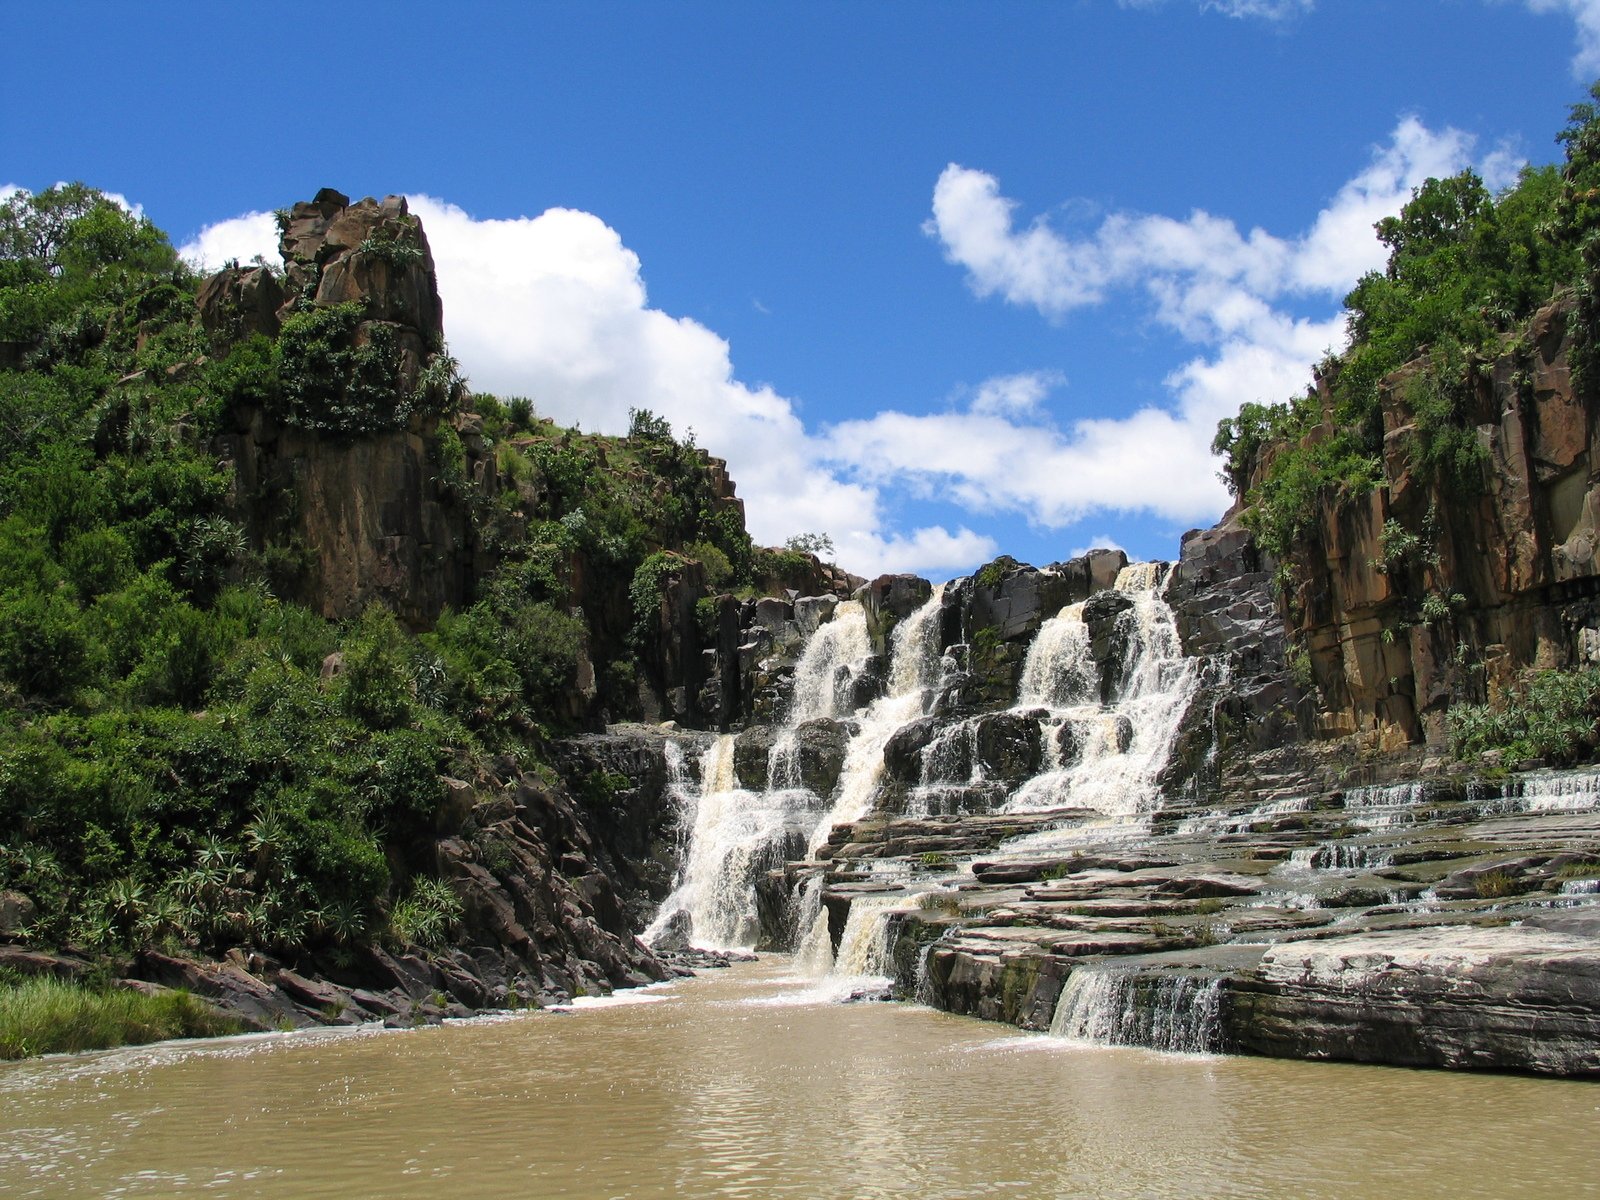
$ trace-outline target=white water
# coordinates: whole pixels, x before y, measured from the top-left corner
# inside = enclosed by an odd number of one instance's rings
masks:
[[[942,586],[921,608],[900,623],[891,635],[887,694],[859,713],[859,727],[847,746],[844,765],[831,801],[800,787],[795,731],[805,720],[848,715],[852,687],[871,654],[864,610],[858,602],[843,602],[808,640],[795,667],[793,692],[784,727],[768,754],[769,788],[760,792],[739,788],[734,772],[734,737],[724,734],[702,755],[699,790],[687,784],[673,789],[691,833],[677,884],[643,935],[648,943],[660,938],[679,914],[688,915],[690,944],[709,949],[750,949],[760,937],[755,885],[764,873],[823,844],[834,825],[867,815],[881,775],[883,747],[897,728],[925,712],[941,673],[937,634]],[[819,891],[795,922],[805,961],[827,970],[826,914],[821,911]]]
[[[701,755],[699,789],[681,783],[674,789],[691,831],[677,885],[642,936],[647,943],[657,940],[680,913],[688,915],[692,943],[712,950],[753,947],[759,934],[754,884],[763,872],[781,867],[792,844],[809,831],[809,822],[815,820],[816,799],[804,791],[783,789],[758,793],[738,788],[734,773],[733,736],[722,735]],[[669,751],[669,772],[673,761]]]
[[[926,713],[942,673],[938,636],[943,584],[936,586],[927,602],[896,626],[890,636],[890,667],[886,694],[869,705],[859,716],[859,728],[849,744],[832,808],[814,830],[808,847],[812,852],[823,844],[834,825],[863,818],[869,811],[883,772],[883,750],[890,737],[902,726]]]
[[[1046,723],[1046,770],[1019,788],[1006,806],[1007,811],[1029,811],[1061,807],[1090,808],[1118,822],[1130,822],[1147,815],[1158,804],[1157,775],[1165,765],[1199,680],[1192,661],[1183,655],[1172,611],[1161,595],[1166,576],[1160,563],[1139,563],[1123,568],[1114,587],[1133,600],[1133,606],[1117,618],[1128,641],[1117,691],[1109,704],[1099,703],[1099,681],[1080,604],[1070,605],[1042,627],[1028,650],[1022,674],[1017,710],[1047,708],[1052,716]],[[1073,725],[1080,747],[1075,761],[1062,762],[1054,732],[1065,724]],[[1125,722],[1133,734],[1125,749],[1119,744],[1118,727]]]
[[[1091,966],[1073,969],[1061,994],[1049,1030],[1054,1036],[1101,1045],[1128,1045],[1181,1053],[1206,1053],[1216,1050],[1219,1041],[1220,979],[1173,974],[1143,977],[1133,970]]]
[[[1508,784],[1507,795],[1521,799],[1521,809],[1531,812],[1562,811],[1585,811],[1600,807],[1600,771],[1582,770],[1569,772],[1539,772],[1522,776]]]

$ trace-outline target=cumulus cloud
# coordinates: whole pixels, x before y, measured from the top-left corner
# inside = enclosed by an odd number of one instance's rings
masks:
[[[480,220],[445,200],[419,194],[408,201],[423,221],[435,258],[451,348],[477,390],[532,397],[539,412],[592,431],[623,432],[630,408],[649,408],[727,460],[746,504],[751,533],[759,543],[777,543],[798,532],[825,532],[833,537],[841,563],[869,574],[885,570],[953,571],[968,568],[996,553],[994,540],[965,528],[896,530],[876,486],[843,478],[822,461],[826,444],[806,429],[792,402],[767,386],[751,386],[736,379],[727,342],[704,325],[650,307],[640,261],[616,232],[591,213],[555,208],[534,217]],[[270,214],[251,213],[208,227],[181,249],[187,258],[212,264],[276,254],[276,227]]]
[[[1126,548],[1110,536],[1103,534],[1097,534],[1090,537],[1087,542],[1082,545],[1074,547],[1068,554],[1068,558],[1080,558],[1095,549],[1120,550],[1126,553]]]
[[[1600,0],[1524,0],[1526,7],[1535,14],[1565,14],[1571,17],[1576,26],[1577,50],[1571,64],[1573,76],[1586,81],[1600,73]]]
[[[1018,225],[1018,203],[1004,195],[994,175],[951,163],[935,183],[931,217],[925,226],[979,297],[998,296],[1059,321],[1075,309],[1104,303],[1120,292],[1142,295],[1155,321],[1201,351],[1165,380],[1169,395],[1125,417],[1082,419],[1058,425],[1041,406],[1040,377],[1005,377],[984,386],[965,411],[927,415],[886,412],[832,430],[833,462],[871,479],[899,478],[923,494],[946,490],[975,510],[1014,512],[1052,529],[1105,511],[1143,511],[1182,522],[1212,519],[1227,502],[1208,448],[1218,421],[1246,401],[1279,402],[1305,387],[1311,365],[1344,338],[1338,302],[1363,272],[1382,267],[1386,254],[1371,228],[1378,218],[1396,212],[1424,178],[1457,172],[1471,162],[1472,138],[1451,128],[1436,132],[1407,117],[1301,233],[1284,237],[1258,228],[1244,231],[1227,218],[1197,210],[1182,219],[1156,214],[1114,213],[1081,237],[1058,231],[1042,218]],[[1515,162],[1499,148],[1478,163],[1491,185],[1513,177]],[[1293,314],[1290,302],[1326,308],[1320,320]],[[992,399],[1018,390],[1028,403],[1005,405]]]
[[[274,263],[278,262],[278,234],[274,215],[268,212],[255,212],[207,226],[194,239],[180,247],[180,254],[193,265],[203,270],[217,270],[232,260],[247,264],[258,257]]]

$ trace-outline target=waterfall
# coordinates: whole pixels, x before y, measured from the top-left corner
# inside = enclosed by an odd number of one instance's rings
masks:
[[[1221,978],[1172,973],[1146,976],[1127,968],[1080,966],[1072,971],[1058,1001],[1049,1032],[1054,1036],[1101,1045],[1140,1046],[1169,1052],[1198,1053],[1215,1052],[1220,1041]]]
[[[831,620],[819,626],[806,643],[793,671],[793,690],[785,725],[791,730],[806,720],[822,717],[835,717],[851,711],[850,697],[852,681],[872,652],[864,610],[859,602],[847,601],[838,606]]]
[[[807,849],[814,851],[823,844],[834,825],[863,818],[869,812],[883,771],[883,749],[897,728],[924,714],[943,672],[938,642],[943,584],[936,586],[927,602],[893,628],[890,640],[890,665],[886,694],[870,704],[859,716],[859,728],[849,743],[832,809],[814,831]]]
[[[824,880],[821,875],[814,875],[803,884],[799,894],[798,914],[795,922],[796,934],[795,968],[803,975],[818,976],[826,975],[833,969],[834,957],[827,913],[822,903]]]
[[[1600,807],[1600,771],[1591,769],[1565,772],[1540,772],[1524,775],[1508,784],[1505,794],[1519,798],[1521,809],[1531,812],[1569,811],[1585,811]]]
[[[922,714],[941,673],[938,639],[941,588],[936,588],[930,600],[896,627],[892,634],[888,694],[868,705],[848,746],[833,804],[800,787],[796,729],[807,720],[848,714],[854,682],[869,659],[871,648],[862,604],[845,601],[809,638],[795,667],[793,691],[784,726],[768,754],[769,787],[761,793],[739,787],[734,772],[734,736],[719,736],[701,758],[698,791],[687,782],[670,787],[689,835],[677,883],[643,935],[652,944],[685,920],[690,944],[711,949],[751,949],[761,938],[755,886],[764,874],[822,845],[834,824],[866,815],[881,775],[883,746],[900,725]],[[818,917],[798,918],[794,935],[803,942],[812,936]]]
[[[749,948],[759,939],[759,924],[755,900],[755,882],[765,871],[781,867],[807,814],[804,794],[786,790],[759,794],[738,788],[733,771],[733,736],[721,735],[707,748],[700,761],[700,789],[683,786],[676,789],[684,822],[690,827],[687,848],[675,887],[643,935],[648,944],[660,939],[676,919],[688,918],[688,938],[694,945],[716,949]]]
[[[1024,660],[1017,710],[1047,708],[1046,770],[1019,788],[1005,807],[1011,812],[1066,807],[1089,808],[1123,823],[1149,813],[1158,803],[1157,776],[1166,763],[1199,680],[1193,662],[1183,654],[1173,612],[1162,597],[1168,570],[1156,562],[1125,567],[1114,584],[1133,604],[1116,618],[1125,649],[1115,695],[1109,704],[1100,704],[1098,670],[1091,656],[1083,604],[1070,605],[1041,627]],[[1059,747],[1057,733],[1069,727],[1076,746],[1076,760],[1067,762]]]

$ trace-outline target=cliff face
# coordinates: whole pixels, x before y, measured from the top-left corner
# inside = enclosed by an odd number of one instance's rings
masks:
[[[330,437],[282,423],[258,406],[242,405],[233,410],[233,429],[217,439],[216,449],[235,469],[235,506],[257,546],[276,541],[299,549],[298,561],[285,564],[291,596],[331,619],[351,619],[372,602],[383,602],[413,629],[428,625],[447,606],[460,608],[471,596],[474,581],[493,565],[478,539],[471,506],[499,493],[494,457],[484,452],[477,415],[457,412],[445,418],[461,444],[465,465],[457,478],[447,476],[439,416],[415,412],[401,428],[375,430],[355,438]],[[214,344],[224,346],[254,332],[274,336],[292,314],[343,304],[362,306],[352,339],[359,348],[383,336],[396,355],[396,383],[402,395],[414,392],[427,365],[443,348],[443,318],[427,236],[400,196],[354,202],[326,188],[313,201],[297,203],[283,218],[280,248],[286,271],[282,285],[264,268],[229,267],[208,280],[198,297],[201,319]]]
[[[1413,464],[1418,420],[1406,397],[1424,363],[1414,363],[1386,379],[1381,391],[1384,430],[1383,483],[1362,497],[1323,504],[1312,536],[1291,556],[1295,586],[1284,598],[1283,610],[1293,642],[1306,650],[1321,699],[1312,730],[1319,737],[1355,736],[1362,744],[1382,749],[1445,741],[1444,715],[1452,701],[1491,699],[1513,683],[1519,672],[1593,662],[1600,647],[1600,531],[1600,458],[1594,405],[1575,393],[1569,364],[1571,301],[1563,301],[1539,311],[1523,337],[1470,379],[1469,418],[1483,452],[1476,487],[1428,479]]]

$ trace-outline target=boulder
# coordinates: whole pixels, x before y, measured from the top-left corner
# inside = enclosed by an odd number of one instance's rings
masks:
[[[902,726],[894,732],[885,744],[884,753],[885,772],[891,780],[905,784],[915,784],[922,778],[923,751],[938,735],[942,722],[931,716],[917,719]]]
[[[0,893],[0,939],[12,939],[21,938],[32,924],[36,915],[36,906],[30,897],[20,891],[3,889]]]
[[[200,322],[214,349],[220,351],[254,334],[276,337],[280,327],[278,312],[284,301],[283,288],[272,271],[262,266],[244,267],[234,263],[202,282],[196,300]]]
[[[773,744],[779,732],[769,725],[753,725],[739,734],[734,741],[734,772],[740,786],[753,791],[761,791],[767,789],[769,778],[769,760]]]
[[[1040,726],[1035,714],[1008,712],[985,715],[975,720],[974,753],[984,778],[999,781],[1014,787],[1036,774],[1041,761],[1042,751]]]

